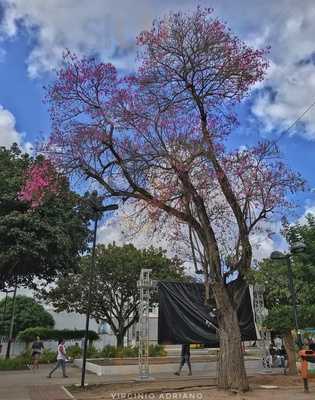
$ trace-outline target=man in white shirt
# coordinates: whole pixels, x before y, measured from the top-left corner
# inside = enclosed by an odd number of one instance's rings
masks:
[[[60,339],[58,342],[57,359],[57,363],[56,365],[51,371],[48,375],[48,378],[51,378],[51,375],[59,368],[63,369],[62,370],[63,376],[65,378],[67,378],[66,371],[66,360],[67,360],[66,356],[65,343],[64,339]]]

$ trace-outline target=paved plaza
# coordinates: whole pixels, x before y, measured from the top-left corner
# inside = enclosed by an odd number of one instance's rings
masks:
[[[29,370],[17,371],[1,371],[0,376],[0,400],[66,400],[72,398],[62,389],[63,385],[74,385],[80,383],[80,369],[73,367],[69,367],[67,371],[68,378],[62,378],[60,371],[56,371],[52,379],[48,379],[47,375],[52,366],[48,365],[41,365],[40,370],[35,372]],[[87,373],[86,382],[90,384],[102,384],[100,383],[115,384],[116,387],[125,386],[132,388],[138,377],[134,375],[114,376],[109,377],[103,376],[99,377],[91,373]],[[182,376],[178,377],[172,374],[163,372],[163,366],[161,366],[161,372],[154,374],[155,382],[184,382],[188,380],[187,373],[185,370]],[[199,372],[188,381],[201,381],[206,382],[207,378],[211,378],[212,385],[216,376],[216,363],[209,363],[209,370],[206,372]],[[255,374],[261,370],[261,364],[259,360],[247,360],[246,367],[249,375]],[[174,364],[174,372],[177,366]]]

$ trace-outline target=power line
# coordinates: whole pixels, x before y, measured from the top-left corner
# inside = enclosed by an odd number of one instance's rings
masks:
[[[314,102],[304,110],[292,124],[280,134],[279,138],[275,141],[276,143],[280,140],[281,140],[284,135],[291,129],[307,114],[315,105],[315,99]]]

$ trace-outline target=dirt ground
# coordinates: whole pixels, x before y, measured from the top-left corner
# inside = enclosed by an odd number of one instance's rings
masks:
[[[300,377],[290,377],[282,375],[258,375],[250,378],[251,391],[247,393],[227,393],[223,391],[217,390],[214,379],[191,380],[189,379],[180,382],[175,380],[160,382],[156,381],[143,383],[144,382],[137,382],[122,384],[96,385],[87,389],[83,392],[78,389],[71,388],[71,392],[77,400],[173,400],[229,400],[233,399],[238,400],[249,400],[253,399],[262,400],[301,400],[315,398],[315,381],[309,381],[310,394],[303,393],[303,384]]]

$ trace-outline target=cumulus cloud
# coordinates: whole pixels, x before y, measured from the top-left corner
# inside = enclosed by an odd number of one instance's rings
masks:
[[[246,25],[250,19],[258,25],[250,27],[245,34],[245,39],[254,45],[261,47],[270,45],[270,67],[264,85],[259,87],[258,93],[252,108],[253,115],[261,121],[264,132],[268,135],[285,131],[315,101],[315,44],[313,39],[315,35],[315,26],[313,22],[315,15],[315,3],[311,0],[303,0],[303,8],[300,1],[291,1],[282,0],[275,2],[251,2],[252,6],[246,1],[246,15],[239,13],[238,21],[234,22],[237,27],[241,20]],[[315,140],[315,113],[314,108],[303,116],[302,120],[290,130],[290,134],[299,134],[311,140]]]
[[[97,239],[98,243],[107,244],[115,242],[117,245],[121,245],[131,243],[138,248],[145,248],[151,246],[151,245],[157,248],[161,247],[167,251],[170,256],[174,256],[176,253],[173,242],[170,242],[169,238],[162,229],[155,231],[150,223],[142,224],[139,223],[139,216],[132,204],[125,205],[120,205],[118,211],[111,216],[99,227]]]
[[[308,202],[308,203],[305,207],[304,213],[303,214],[298,220],[299,223],[302,224],[306,223],[306,219],[307,215],[311,214],[315,216],[315,206],[314,202]]]
[[[253,250],[253,259],[255,263],[263,259],[268,258],[273,251],[286,251],[288,247],[287,243],[283,237],[279,235],[280,229],[280,224],[274,224],[274,235],[270,236],[265,232],[257,233],[251,236],[251,242]]]
[[[16,130],[16,121],[14,116],[11,112],[0,105],[0,146],[9,147],[14,143],[18,144],[22,147],[24,151],[29,152],[31,151],[31,143],[24,143],[24,135]]]
[[[7,147],[11,146],[14,142],[19,143],[21,142],[21,135],[20,133],[16,131],[15,125],[16,121],[14,116],[9,110],[5,109],[0,105],[0,146],[4,146]]]
[[[118,67],[129,68],[134,59],[135,51],[134,45],[136,36],[138,32],[148,26],[157,13],[168,8],[165,2],[149,2],[145,0],[83,0],[43,0],[5,0],[5,11],[2,26],[2,34],[13,38],[18,32],[18,27],[23,26],[34,39],[36,43],[31,52],[27,61],[29,76],[34,77],[44,71],[50,71],[60,64],[63,52],[67,48],[79,54],[98,54],[108,61],[115,59],[115,63]],[[182,4],[191,4],[191,1],[183,0]],[[173,0],[170,5],[177,2]]]
[[[46,71],[50,71],[60,64],[63,51],[67,48],[81,54],[99,54],[103,60],[114,62],[120,68],[130,68],[134,67],[135,45],[135,37],[139,31],[150,26],[152,19],[173,10],[192,8],[199,4],[209,6],[208,1],[184,0],[105,0],[3,0],[4,10],[0,31],[2,38],[16,36],[22,27],[31,36],[33,45],[27,61],[29,76],[34,77]],[[313,0],[293,0],[263,1],[241,0],[234,2],[230,0],[213,0],[211,4],[214,8],[217,15],[228,22],[232,29],[247,42],[256,47],[271,46],[270,58],[271,66],[266,80],[263,85],[256,86],[257,96],[253,102],[252,113],[260,122],[265,133],[270,134],[286,129],[315,99],[315,23],[315,5]],[[298,133],[310,139],[315,139],[315,114],[314,110],[303,117],[303,125],[299,124],[291,133]]]
[[[109,218],[99,227],[98,231],[97,242],[106,245],[114,242],[118,245],[131,243],[136,247],[141,249],[151,246],[158,248],[160,247],[167,251],[168,257],[173,257],[177,254],[185,263],[187,272],[193,273],[194,269],[190,254],[190,249],[185,243],[174,242],[169,235],[169,228],[168,224],[163,232],[163,228],[155,231],[150,224],[139,229],[139,225],[133,222],[134,209],[132,205],[121,206],[118,211]],[[261,225],[259,230],[255,231],[250,237],[253,253],[253,262],[254,264],[266,258],[269,258],[271,253],[276,250],[284,252],[288,250],[288,245],[284,237],[280,234],[281,226],[281,222],[279,221],[268,221]],[[315,206],[310,207],[306,211],[305,215],[309,212],[315,212]]]

